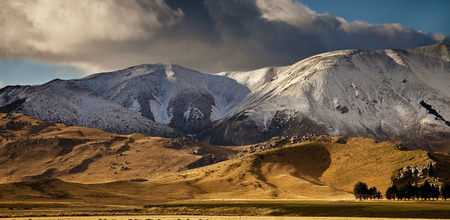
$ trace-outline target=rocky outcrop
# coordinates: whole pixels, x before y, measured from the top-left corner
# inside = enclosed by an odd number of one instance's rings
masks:
[[[187,165],[186,168],[188,169],[192,169],[196,168],[210,165],[219,162],[216,157],[212,154],[208,154],[203,156],[198,160],[192,163]]]
[[[199,142],[188,138],[176,138],[167,142],[167,144],[165,144],[165,147],[173,149],[180,150],[189,148],[193,146],[197,146]]]
[[[270,139],[269,141],[258,144],[252,146],[247,150],[242,150],[240,151],[236,154],[230,156],[229,158],[232,159],[245,156],[249,154],[266,151],[271,149],[280,148],[288,145],[300,143],[309,141],[328,142],[333,142],[333,141],[329,136],[321,135],[317,136],[313,135],[306,135],[302,137],[295,136],[291,137],[284,137],[286,136],[279,137],[277,136]],[[342,142],[343,140],[344,139],[340,138],[334,143]]]
[[[185,169],[192,169],[209,165],[224,161],[229,159],[229,155],[233,155],[236,151],[231,149],[223,148],[219,150],[215,147],[195,140],[183,137],[184,138],[179,138],[171,139],[162,145],[168,148],[184,151],[190,154],[201,156],[199,159],[185,166]]]
[[[428,163],[424,165],[418,164],[411,164],[399,170],[393,180],[394,184],[400,183],[413,182],[417,182],[423,179],[434,176],[438,169],[436,162],[428,162]]]

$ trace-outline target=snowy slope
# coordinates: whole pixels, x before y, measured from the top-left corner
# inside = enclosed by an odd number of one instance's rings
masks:
[[[278,135],[301,135],[315,133],[323,133],[335,135],[366,136],[387,139],[398,136],[406,129],[422,121],[430,113],[420,104],[421,100],[432,106],[446,121],[450,121],[450,78],[449,45],[434,45],[410,50],[361,51],[355,50],[338,51],[321,54],[308,58],[290,66],[277,68],[273,78],[269,80],[261,80],[264,74],[256,74],[252,72],[245,72],[226,74],[252,89],[252,93],[247,96],[229,117],[213,124],[199,135],[201,139],[218,144],[247,144],[257,142]],[[445,131],[450,132],[449,126],[442,120],[431,117],[432,123]],[[250,139],[241,133],[252,134]],[[266,81],[260,84],[254,82]]]
[[[75,125],[99,128],[110,132],[123,133],[130,133],[135,132],[156,134],[153,132],[147,131],[138,123],[129,123],[129,119],[124,120],[124,113],[114,110],[110,106],[127,112],[128,117],[151,124],[156,131],[161,127],[173,128],[171,132],[163,130],[161,137],[174,135],[162,135],[176,132],[194,135],[214,121],[228,116],[229,109],[238,104],[251,90],[230,78],[218,75],[205,74],[176,65],[166,64],[155,64],[153,65],[140,65],[113,72],[99,73],[80,79],[65,81],[56,80],[41,86],[23,87],[7,87],[0,92],[0,105],[8,112],[22,112],[42,120],[63,122],[69,125]],[[92,114],[99,114],[94,117],[104,116],[110,120],[117,119],[117,123],[100,124],[92,119]],[[47,113],[40,110],[55,107],[59,108]],[[34,103],[33,99],[40,99]],[[55,94],[60,94],[54,99]]]
[[[63,123],[67,125],[75,125],[102,129],[106,131],[125,134],[140,133],[156,136],[165,136],[172,137],[181,135],[171,128],[154,122],[137,114],[132,111],[104,98],[93,91],[82,88],[70,81],[55,80],[43,85],[30,87],[20,87],[8,92],[8,86],[0,96],[0,105],[6,106],[19,100],[23,100],[14,110],[9,112],[14,113],[18,112],[47,121]],[[19,90],[21,94],[15,94]]]
[[[205,74],[176,65],[166,64],[156,64],[154,65],[142,65],[115,72],[97,74],[78,80],[73,81],[78,85],[96,92],[104,97],[125,107],[149,119],[182,131],[187,134],[196,134],[212,122],[223,117],[227,116],[227,110],[238,103],[250,92],[246,87],[239,84],[234,80],[226,77]]]

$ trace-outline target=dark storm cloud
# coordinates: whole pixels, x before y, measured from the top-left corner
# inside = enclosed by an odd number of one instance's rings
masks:
[[[409,48],[437,43],[434,36],[417,30],[405,28],[398,24],[371,25],[363,22],[348,22],[341,18],[328,14],[318,14],[305,6],[290,0],[271,1],[267,0],[151,0],[121,1],[117,0],[103,1],[66,1],[52,2],[24,0],[22,1],[4,1],[0,3],[0,28],[5,31],[0,34],[0,58],[21,57],[53,62],[71,64],[91,71],[116,69],[143,63],[169,62],[207,72],[216,72],[224,70],[241,70],[276,65],[287,65],[318,53],[342,49],[359,49],[372,50],[390,48]]]
[[[177,26],[177,28],[189,33],[195,37],[203,38],[206,41],[213,41],[218,42],[220,39],[220,35],[215,29],[216,24],[214,19],[212,19],[208,9],[204,2],[201,0],[184,1],[174,0],[165,0],[168,6],[175,10],[181,10],[184,14],[184,18]]]

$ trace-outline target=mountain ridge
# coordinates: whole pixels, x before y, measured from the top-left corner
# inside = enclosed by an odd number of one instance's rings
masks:
[[[145,134],[170,137],[187,135],[215,145],[243,145],[265,141],[274,136],[300,136],[314,133],[321,134],[374,137],[380,140],[409,140],[404,131],[419,127],[424,135],[439,133],[441,138],[450,133],[450,127],[444,122],[450,120],[450,57],[448,44],[438,44],[405,50],[393,49],[372,51],[354,50],[333,51],[316,55],[285,67],[268,67],[250,71],[238,71],[207,74],[172,64],[144,64],[117,71],[94,74],[81,79],[54,81],[40,86],[18,87],[5,87],[0,92],[0,107],[6,112],[21,112],[43,120],[99,128],[111,132],[127,134],[137,132]],[[33,98],[41,96],[42,100],[54,98],[43,90],[51,88],[62,93],[71,93],[74,97],[79,96],[77,105],[76,100],[60,105],[72,111],[53,109],[54,117],[43,116],[39,111],[51,111],[53,107],[33,102]],[[90,115],[92,111],[83,112],[87,105],[80,105],[84,99],[92,99],[92,105],[102,104],[116,110],[107,112],[104,107],[95,109],[98,114]],[[450,143],[441,140],[435,150],[450,152]],[[441,116],[442,120],[430,114],[420,102],[425,102]],[[109,126],[91,122],[104,120],[115,126]],[[54,105],[65,102],[56,98]],[[425,144],[420,144],[420,148],[431,149]],[[107,115],[106,119],[100,114],[102,110]],[[69,117],[75,110],[78,115]],[[67,90],[57,90],[65,85]],[[146,126],[139,125],[142,120]],[[124,130],[123,125],[129,126]]]
[[[444,50],[443,59],[437,62],[433,59],[426,61],[424,66],[433,67],[431,63],[438,63],[434,70],[424,71],[418,64],[414,64],[415,68],[421,70],[414,72],[403,66],[398,64],[400,55],[395,60],[391,58],[393,50],[377,51],[373,52],[353,50],[323,53],[306,59],[287,67],[262,89],[267,101],[242,110],[238,115],[243,117],[233,116],[224,120],[225,122],[211,124],[213,128],[205,133],[226,133],[223,128],[240,123],[238,118],[251,118],[247,124],[250,130],[266,130],[271,120],[277,122],[287,117],[276,118],[276,114],[292,114],[288,119],[298,118],[297,122],[303,120],[305,115],[314,123],[314,127],[322,125],[327,126],[317,131],[328,134],[354,136],[361,135],[375,137],[382,140],[389,139],[427,115],[419,102],[426,100],[440,107],[439,112],[446,114],[443,118],[450,117],[447,113],[450,106],[448,88],[441,85],[450,84],[448,45],[433,45],[429,47],[417,48],[432,54],[436,50]],[[439,76],[433,81],[439,81],[437,90],[428,85],[430,80],[424,80],[425,76],[433,74]],[[288,129],[273,135],[295,135],[299,133],[289,131],[290,125],[276,125],[276,127],[287,127]],[[252,103],[259,102],[260,96],[251,94],[244,102]],[[227,137],[213,137],[218,139],[216,143],[236,137],[234,133]],[[443,128],[448,133],[448,128],[436,119],[435,125]],[[414,61],[408,61],[407,57],[403,57],[410,65],[417,62],[416,54],[412,54]],[[247,142],[243,138],[233,141],[239,144]],[[394,50],[401,53],[416,53],[403,50]],[[277,105],[289,106],[277,109],[272,106]],[[293,92],[288,93],[284,92],[294,87]],[[386,51],[390,52],[390,56],[385,55]],[[319,113],[328,108],[328,112]],[[340,59],[329,59],[337,56]],[[405,83],[412,84],[405,87]],[[293,107],[292,103],[299,103]],[[320,74],[327,77],[319,77]],[[276,83],[277,80],[284,83]],[[276,103],[280,99],[280,104]]]

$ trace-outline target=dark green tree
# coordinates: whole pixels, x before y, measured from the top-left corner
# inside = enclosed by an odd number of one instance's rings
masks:
[[[393,186],[387,188],[386,193],[385,192],[386,199],[391,200],[391,199],[395,200],[397,191],[397,189],[395,185],[391,185]]]
[[[356,199],[360,198],[358,199],[362,200],[363,198],[365,199],[367,198],[368,190],[367,184],[362,182],[359,182],[355,184],[353,191]]]
[[[450,198],[450,184],[448,183],[444,183],[441,187],[441,191],[440,189],[441,193],[442,199],[444,199],[446,202],[447,198]]]
[[[378,200],[382,198],[382,195],[380,191],[377,191],[376,196],[375,196],[377,199]]]
[[[419,200],[421,195],[420,187],[417,185],[413,186],[414,188],[414,195],[417,200]]]
[[[420,187],[421,197],[422,199],[427,200],[427,199],[429,200],[431,196],[431,186],[427,180],[426,180],[424,184]]]
[[[405,197],[406,191],[405,186],[400,186],[402,187],[399,187],[396,193],[396,196],[398,200],[403,200]]]
[[[434,201],[435,199],[438,200],[440,194],[439,187],[436,185],[432,185],[431,188],[430,196]]]
[[[411,200],[409,199],[414,198],[415,194],[415,189],[410,182],[407,182],[407,184],[403,186],[403,188],[405,199]]]
[[[378,191],[376,187],[371,187],[368,191],[368,196],[371,200],[376,198],[376,195]]]

